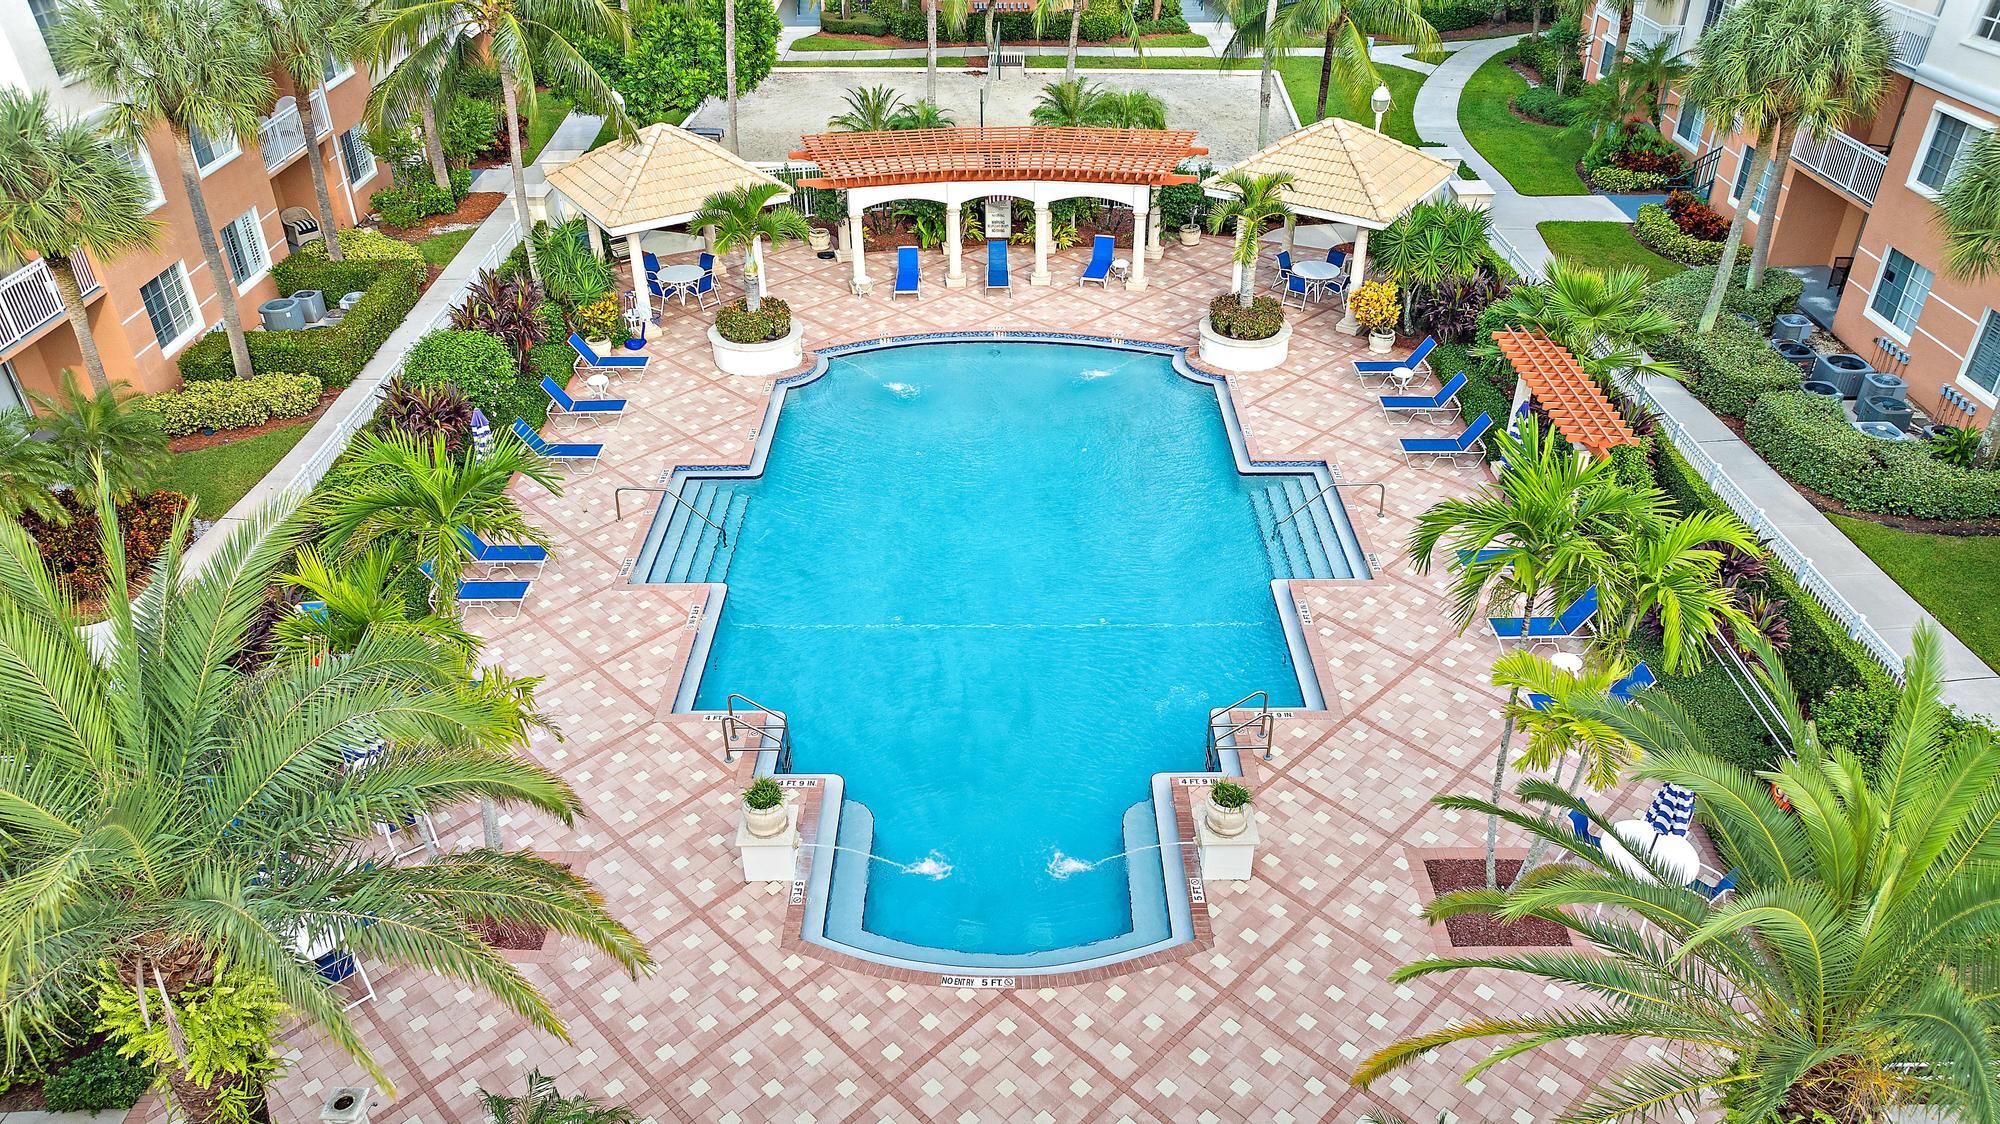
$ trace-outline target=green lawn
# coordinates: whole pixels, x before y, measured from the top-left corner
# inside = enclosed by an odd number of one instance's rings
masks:
[[[311,425],[302,422],[236,442],[172,455],[156,487],[189,495],[198,501],[197,512],[201,518],[216,519],[226,512],[306,435]]]
[[[854,38],[821,32],[804,37],[793,44],[793,49],[811,51],[867,51],[895,49],[902,45],[896,42]]]
[[[540,93],[537,99],[537,112],[529,116],[527,133],[522,137],[524,166],[531,164],[536,160],[555,130],[569,114],[572,108],[572,102],[548,93]]]
[[[1538,224],[1538,230],[1556,256],[1600,268],[1630,266],[1642,268],[1654,282],[1682,271],[1685,267],[1659,255],[1637,242],[1628,224],[1609,221],[1549,221]]]
[[[2000,537],[1936,535],[1901,531],[1868,521],[1829,515],[1829,519],[1941,623],[1990,665],[2000,666]]]
[[[1474,147],[1522,194],[1533,196],[1584,194],[1589,192],[1575,171],[1589,143],[1587,134],[1566,134],[1561,129],[1521,120],[1509,109],[1512,97],[1526,88],[1526,81],[1506,65],[1514,52],[1509,49],[1483,64],[1471,77],[1459,104],[1459,122]]]
[[[427,264],[441,269],[448,264],[478,230],[475,226],[428,236],[415,243]]]
[[[1399,67],[1378,64],[1378,69],[1392,94],[1391,108],[1382,123],[1386,134],[1414,147],[1427,143],[1416,135],[1412,114],[1414,101],[1427,75]],[[1319,58],[1286,55],[1278,60],[1277,70],[1303,124],[1313,124],[1321,66]],[[1372,126],[1375,121],[1366,95],[1354,100],[1342,91],[1336,78],[1328,93],[1328,115],[1344,117]]]

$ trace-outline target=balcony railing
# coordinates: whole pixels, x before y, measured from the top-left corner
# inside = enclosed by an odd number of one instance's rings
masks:
[[[306,141],[302,116],[295,98],[287,97],[280,100],[273,113],[261,119],[259,129],[259,144],[266,168],[273,171],[304,150]],[[324,137],[331,129],[331,117],[321,91],[315,87],[309,99],[313,114],[316,137]]]
[[[0,279],[0,353],[10,349],[51,321],[65,313],[46,260],[38,259]],[[71,258],[81,292],[87,296],[100,287],[86,258],[79,255]]]
[[[1662,42],[1671,43],[1677,51],[1681,49],[1683,27],[1679,25],[1665,25],[1635,12],[1632,21],[1629,40],[1629,48],[1634,49]]]
[[[1836,132],[1828,141],[1822,142],[1803,132],[1797,137],[1793,152],[1793,160],[1865,204],[1873,205],[1888,163],[1886,155],[1844,133]]]
[[[1894,63],[1905,68],[1915,68],[1922,63],[1939,24],[1939,17],[1889,0],[1884,0],[1881,6],[1884,11],[1889,32],[1894,38]]]

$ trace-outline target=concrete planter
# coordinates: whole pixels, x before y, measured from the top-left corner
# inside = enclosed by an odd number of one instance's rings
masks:
[[[1230,339],[1216,332],[1209,317],[1204,316],[1199,327],[1199,357],[1204,364],[1220,370],[1243,373],[1269,370],[1283,364],[1288,357],[1292,330],[1289,323],[1283,324],[1276,334],[1266,339],[1253,341]]]
[[[776,340],[754,343],[736,343],[724,339],[715,327],[709,327],[708,336],[716,366],[725,374],[748,377],[772,377],[796,369],[802,362],[802,324],[795,317],[786,335]]]
[[[1249,810],[1248,805],[1234,808],[1227,808],[1215,803],[1212,797],[1205,802],[1204,815],[1208,831],[1219,837],[1232,838],[1242,835],[1249,825]]]
[[[1186,247],[1193,247],[1200,244],[1201,232],[1197,226],[1187,225],[1180,228],[1178,232],[1180,244]]]

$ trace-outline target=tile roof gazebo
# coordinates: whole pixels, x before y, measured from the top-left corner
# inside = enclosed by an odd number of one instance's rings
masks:
[[[1160,257],[1152,196],[1158,187],[1196,182],[1194,177],[1176,171],[1181,161],[1207,151],[1195,145],[1192,131],[1010,126],[810,134],[790,157],[817,165],[817,176],[800,180],[798,186],[846,190],[855,291],[864,293],[871,284],[866,272],[861,216],[868,207],[900,199],[927,199],[945,205],[948,287],[964,285],[960,256],[960,206],[991,195],[1027,199],[1034,206],[1036,258],[1031,284],[1049,284],[1049,203],[1068,198],[1095,197],[1130,206],[1135,215],[1134,243],[1128,289],[1144,290],[1146,260]]]
[[[1356,237],[1347,292],[1352,294],[1365,277],[1368,232],[1385,228],[1416,204],[1439,195],[1456,176],[1455,165],[1343,117],[1330,117],[1286,135],[1228,170],[1264,174],[1284,171],[1295,177],[1284,198],[1296,213],[1356,226]],[[1204,190],[1214,197],[1228,194],[1211,179]],[[1350,315],[1341,322],[1343,332],[1359,330]]]
[[[1494,332],[1493,339],[1518,376],[1513,412],[1517,412],[1529,393],[1541,404],[1556,428],[1571,444],[1602,460],[1615,446],[1639,443],[1626,421],[1568,349],[1539,333],[1514,330]]]
[[[708,197],[716,193],[756,184],[774,184],[786,190],[772,202],[788,200],[791,188],[716,143],[676,126],[661,123],[640,128],[634,141],[609,143],[547,173],[548,184],[608,235],[628,238],[636,302],[640,311],[648,310],[650,303],[640,239],[645,233],[687,223],[701,208]]]

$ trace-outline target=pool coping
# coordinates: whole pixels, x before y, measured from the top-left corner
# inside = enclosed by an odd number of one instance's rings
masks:
[[[949,987],[997,988],[1066,986],[1097,981],[1190,956],[1211,946],[1212,938],[1195,837],[1194,791],[1226,778],[1252,779],[1244,756],[1227,746],[1220,751],[1220,771],[1156,772],[1150,783],[1171,932],[1164,940],[1063,963],[965,966],[909,959],[828,937],[824,924],[835,852],[819,838],[837,839],[844,779],[837,774],[776,773],[776,751],[741,752],[737,759],[744,781],[767,774],[800,794],[800,835],[780,946],[884,978]],[[675,465],[660,481],[675,494],[693,479],[752,479],[762,475],[788,392],[822,378],[834,358],[861,352],[940,343],[1037,342],[1074,344],[1167,357],[1177,375],[1211,387],[1237,469],[1241,475],[1310,474],[1316,481],[1335,526],[1350,576],[1324,579],[1274,579],[1270,584],[1305,712],[1325,712],[1325,699],[1304,631],[1306,608],[1292,587],[1295,581],[1342,583],[1372,581],[1375,573],[1359,531],[1334,484],[1337,478],[1327,460],[1256,461],[1252,458],[1226,375],[1199,370],[1188,361],[1188,346],[1089,334],[1005,330],[979,330],[880,337],[817,347],[806,369],[775,378],[747,464]],[[693,706],[727,594],[727,583],[696,583],[705,587],[692,641],[671,700],[671,712],[713,719],[719,712],[696,710]],[[622,574],[628,585],[672,584],[640,581],[668,525],[655,512]]]

